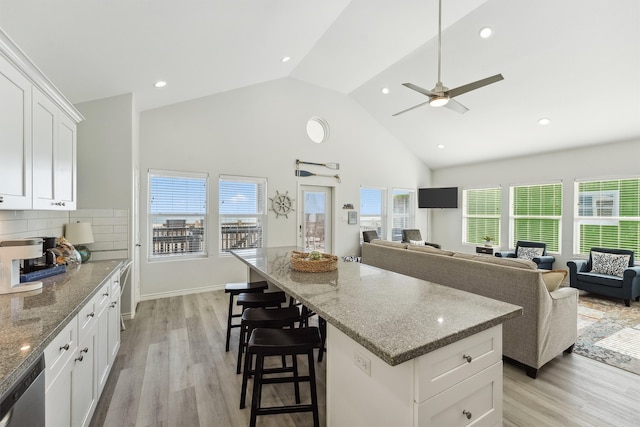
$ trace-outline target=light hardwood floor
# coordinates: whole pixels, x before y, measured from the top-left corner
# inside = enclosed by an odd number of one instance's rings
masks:
[[[235,374],[238,329],[232,331],[231,352],[224,351],[228,296],[223,290],[143,302],[139,305],[136,319],[126,322],[127,330],[122,332],[122,344],[90,426],[129,426],[239,427],[249,425],[249,406],[241,411],[238,407],[241,376]],[[640,426],[640,376],[576,355],[563,355],[556,358],[541,369],[536,380],[527,377],[520,367],[504,362],[504,426],[595,426]],[[312,426],[310,413],[258,417],[258,426]],[[267,405],[293,402],[291,384],[264,386],[263,401]],[[321,425],[325,425],[325,363],[316,363]],[[301,386],[303,402],[309,396],[307,383]],[[300,356],[300,365],[306,366]],[[372,401],[372,405],[385,403]]]

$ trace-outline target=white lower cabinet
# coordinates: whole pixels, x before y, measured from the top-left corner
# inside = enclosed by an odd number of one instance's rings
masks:
[[[119,347],[120,330],[119,285],[120,270],[115,270],[88,303],[81,307],[78,313],[48,346],[45,350],[46,377],[46,427],[84,427],[89,425],[94,411],[109,374]]]

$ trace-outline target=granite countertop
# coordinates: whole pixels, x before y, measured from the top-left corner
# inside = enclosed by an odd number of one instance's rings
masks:
[[[91,261],[81,265],[67,267],[66,273],[43,279],[43,288],[39,290],[19,293],[0,295],[0,396],[4,393],[32,362],[41,356],[46,347],[77,313],[80,309],[97,291],[114,270],[121,266],[123,260]]]
[[[397,365],[502,323],[506,320],[522,315],[522,308],[518,306],[355,262],[338,261],[338,270],[326,273],[307,273],[291,271],[289,258],[292,250],[304,251],[297,247],[277,247],[272,248],[233,250],[233,254],[272,283],[307,306],[355,341],[392,366]]]

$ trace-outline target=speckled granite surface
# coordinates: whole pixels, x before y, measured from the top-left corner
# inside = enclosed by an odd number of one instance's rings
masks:
[[[41,290],[14,294],[0,295],[0,395],[2,395],[33,361],[42,354],[46,347],[77,313],[82,306],[91,298],[109,275],[122,264],[123,260],[109,260],[92,262],[67,268],[67,273],[43,279],[44,286]],[[29,347],[22,351],[25,346]]]
[[[521,315],[522,309],[518,306],[491,299],[358,263],[339,260],[338,270],[326,273],[302,273],[291,270],[289,260],[291,250],[303,250],[295,247],[279,247],[277,248],[251,249],[233,251],[234,255],[275,285],[305,304],[351,338],[392,366],[402,363],[501,323],[510,318]]]

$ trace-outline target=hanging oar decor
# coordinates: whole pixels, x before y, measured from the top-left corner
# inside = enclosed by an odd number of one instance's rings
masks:
[[[303,164],[319,166],[323,166],[327,168],[335,170],[339,170],[341,168],[340,167],[339,163],[321,163],[307,162],[296,159],[296,165]]]
[[[324,177],[331,177],[337,179],[338,183],[342,183],[339,175],[338,174],[334,175],[322,174],[318,174],[303,170],[296,170],[295,173],[296,176],[305,177],[313,176]]]

